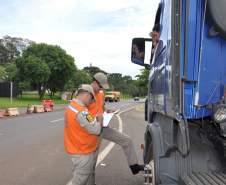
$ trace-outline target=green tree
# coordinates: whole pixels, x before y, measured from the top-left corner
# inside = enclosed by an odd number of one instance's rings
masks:
[[[39,94],[40,99],[42,99],[44,96],[45,92],[47,88],[48,79],[49,79],[51,73],[49,68],[48,65],[39,58],[34,56],[29,56],[25,57],[22,57],[18,58],[16,62],[18,71],[18,76],[20,80],[21,84],[30,84],[32,88],[37,89]]]
[[[108,79],[110,84],[111,89],[114,90],[121,91],[123,87],[122,76],[122,74],[118,73],[112,73],[108,75]]]
[[[128,75],[122,77],[123,81],[128,82],[126,83],[131,83],[132,81],[132,77]]]
[[[3,64],[7,63],[7,59],[8,61],[7,56],[7,50],[3,44],[1,42],[0,45],[0,65],[5,65]]]
[[[133,97],[140,96],[139,92],[139,88],[136,83],[136,80],[133,80],[131,84],[129,86],[129,94],[133,96]]]
[[[2,66],[0,66],[0,82],[5,80],[7,73],[4,67]]]
[[[113,74],[109,74],[108,77],[111,89],[112,90],[120,91],[121,92],[126,95],[137,96],[138,96],[139,92],[138,88],[135,82],[137,82],[136,81],[132,79],[132,77],[128,75],[124,76],[122,74],[118,73],[111,73]]]
[[[20,53],[19,52],[14,44],[10,42],[3,43],[3,40],[0,40],[0,65],[5,65],[11,62],[13,62],[14,59],[18,57]]]
[[[72,92],[76,90],[79,86],[81,84],[88,84],[92,82],[92,78],[89,73],[88,73],[84,70],[77,70],[72,76],[72,77],[65,86],[65,90],[69,91],[73,91]]]
[[[45,87],[51,91],[51,96],[53,96],[56,91],[61,91],[64,89],[65,85],[71,78],[73,74],[74,73],[75,73],[77,69],[74,62],[74,58],[66,53],[67,52],[58,46],[55,46],[42,43],[40,44],[33,44],[26,49],[23,53],[23,58],[28,58],[26,57],[32,56],[37,57],[42,63],[47,65],[50,71],[49,77]]]
[[[136,80],[134,80],[131,76],[127,75],[123,76],[122,74],[118,73],[112,73],[108,74],[108,79],[110,86],[110,90],[120,91],[123,94],[134,96],[143,96],[147,95],[148,87],[148,82],[149,70],[145,69],[144,69],[142,70],[141,70],[140,74],[136,76]],[[91,77],[96,73],[99,72],[104,72],[106,75],[107,73],[99,68],[94,66],[89,66],[91,67],[85,67],[84,70],[89,73]]]
[[[149,72],[151,72],[147,69],[142,69],[141,72],[142,73],[136,76],[137,80],[136,82],[137,86],[139,89],[140,95],[145,96],[143,95],[147,95],[148,89],[148,80]]]
[[[16,82],[17,78],[17,67],[15,62],[14,62],[7,64],[5,69],[7,73],[7,81],[11,81]]]
[[[7,57],[8,61],[8,62],[12,62],[14,59],[18,57],[20,53],[17,49],[15,45],[11,42],[7,42],[5,45],[5,46],[7,50],[8,56],[7,54],[8,58]]]
[[[18,89],[19,87],[21,98],[23,94],[23,91],[26,91],[27,89],[27,91],[32,89],[30,82],[31,81],[22,81],[18,82]],[[41,97],[40,98],[41,100]]]

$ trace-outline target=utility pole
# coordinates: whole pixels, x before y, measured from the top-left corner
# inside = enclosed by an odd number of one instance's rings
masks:
[[[13,102],[13,82],[11,80],[10,85],[10,99],[12,105]]]

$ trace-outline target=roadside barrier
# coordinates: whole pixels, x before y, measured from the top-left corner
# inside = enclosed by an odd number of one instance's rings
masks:
[[[34,105],[34,113],[40,113],[45,112],[44,107],[43,105]]]
[[[4,111],[0,111],[0,118],[3,118],[5,116],[5,112]]]
[[[42,104],[44,107],[45,112],[52,112],[53,110],[54,103],[53,100],[44,100],[43,99]]]
[[[5,115],[8,116],[18,116],[19,114],[18,108],[7,108],[5,111]]]
[[[33,105],[28,104],[27,111],[28,114],[30,114],[34,112],[34,110],[35,106]]]

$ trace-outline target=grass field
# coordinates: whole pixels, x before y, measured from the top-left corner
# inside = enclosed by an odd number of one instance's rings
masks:
[[[130,95],[123,95],[125,94],[121,95],[121,99],[126,100],[131,99],[133,97]]]
[[[12,103],[11,105],[10,98],[8,98],[0,97],[0,109],[2,109],[10,107],[27,107],[29,103],[30,105],[35,104],[41,104],[41,100],[40,102],[37,92],[24,92],[22,97],[18,98],[14,98]],[[66,104],[69,102],[67,101],[61,100],[60,94],[56,94],[53,99],[54,100],[54,104]],[[126,100],[130,99],[133,97],[129,95],[122,95],[121,99]],[[43,98],[45,99],[49,99],[51,98],[47,95]]]
[[[28,104],[41,104],[41,101],[40,101],[37,93],[35,92],[25,92],[22,97],[18,98],[14,98],[12,103],[11,105],[10,98],[0,97],[0,108],[17,107],[27,107]],[[53,99],[54,100],[54,104],[67,104],[68,102],[61,99],[59,95],[55,95]],[[45,96],[44,100],[45,99],[50,99],[49,96]]]

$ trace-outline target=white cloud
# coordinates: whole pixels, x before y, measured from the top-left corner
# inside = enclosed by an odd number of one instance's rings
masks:
[[[115,11],[125,8],[133,7],[135,5],[139,5],[139,0],[117,0],[111,1],[113,0],[108,1],[98,0],[93,0],[91,1],[82,1],[83,6],[84,6],[89,9],[93,10],[100,11],[108,12]]]
[[[152,27],[156,9],[159,0],[145,0],[141,1],[135,0],[116,0],[112,1],[92,0],[40,0],[32,1],[24,0],[22,4],[20,0],[20,2],[12,14],[7,16],[7,22],[0,21],[1,26],[0,30],[1,36],[8,34],[28,38],[37,42],[44,42],[59,45],[75,58],[77,66],[81,68],[91,63],[102,68],[108,72],[117,72],[134,76],[139,73],[140,67],[130,63],[130,48],[132,38],[138,36],[148,37],[148,33]]]

